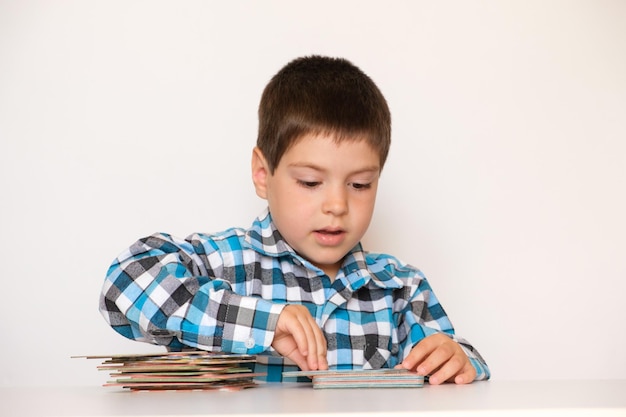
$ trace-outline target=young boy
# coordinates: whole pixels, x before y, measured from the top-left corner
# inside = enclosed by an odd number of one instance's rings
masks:
[[[291,61],[273,77],[263,92],[259,109],[259,131],[257,145],[252,154],[252,177],[257,195],[267,201],[268,207],[248,229],[232,228],[217,234],[194,234],[184,240],[158,233],[138,241],[116,259],[108,271],[99,306],[108,323],[123,336],[178,350],[191,347],[211,351],[260,355],[255,371],[266,372],[268,381],[280,381],[284,370],[367,369],[402,367],[429,376],[430,385],[449,381],[461,384],[491,376],[483,357],[466,341],[456,336],[450,322],[421,271],[388,255],[364,252],[360,242],[369,225],[373,213],[378,182],[390,145],[391,120],[386,100],[372,80],[358,68],[344,59],[310,56]]]

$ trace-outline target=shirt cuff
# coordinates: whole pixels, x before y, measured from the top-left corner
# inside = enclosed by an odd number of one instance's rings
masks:
[[[226,320],[223,331],[222,346],[222,351],[242,354],[256,354],[261,353],[269,349],[273,341],[278,318],[285,306],[255,297],[242,297],[237,305],[229,305],[226,315]]]

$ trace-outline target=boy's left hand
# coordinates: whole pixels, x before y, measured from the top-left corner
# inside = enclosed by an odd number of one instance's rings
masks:
[[[429,383],[433,385],[437,385],[447,381],[459,384],[471,383],[476,378],[476,371],[469,359],[458,343],[453,340],[449,337],[443,334],[434,334],[425,338],[416,344],[402,363],[396,366],[396,368],[403,368],[415,371],[419,374],[424,376],[429,375]]]

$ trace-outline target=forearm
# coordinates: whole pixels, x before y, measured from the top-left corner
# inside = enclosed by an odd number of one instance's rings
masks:
[[[456,335],[452,323],[426,280],[424,279],[419,285],[408,305],[400,333],[403,359],[408,355],[415,345],[428,336],[439,333],[444,334],[459,345],[476,371],[475,380],[482,380],[490,378],[490,371],[485,361],[478,351],[466,340]]]
[[[224,290],[212,293],[203,287],[190,303],[183,314],[174,314],[168,322],[168,330],[173,331],[176,338],[186,345],[206,350],[213,350],[234,353],[257,354],[269,349],[273,339],[278,318],[285,305],[273,303],[257,297],[245,296]]]
[[[136,244],[114,262],[108,272],[100,299],[100,309],[106,321],[119,333],[131,339],[177,348],[189,346],[211,351],[246,353],[259,353],[269,348],[278,317],[284,306],[258,298],[234,293],[229,283],[220,279],[210,278],[208,274],[215,271],[207,267],[193,251],[193,247],[185,241],[179,241],[167,235],[155,235]]]
[[[472,365],[476,371],[476,375],[475,380],[485,380],[490,378],[491,374],[488,366],[486,362],[477,350],[468,342],[464,339],[454,336],[453,335],[453,339],[459,343],[461,347],[468,357]]]
[[[424,326],[423,324],[413,323],[408,337],[402,340],[400,344],[400,355],[398,359],[399,363],[408,363],[408,366],[416,366],[425,356],[428,350],[428,346],[433,346],[433,340],[437,340],[436,344],[443,344],[442,340],[450,339],[448,340],[458,347],[455,348],[460,355],[465,355],[468,361],[467,364],[472,366],[477,373],[471,376],[472,380],[482,380],[489,379],[490,375],[490,371],[485,361],[476,349],[466,340],[454,334],[453,328],[442,329]],[[402,330],[399,334],[405,334]],[[421,353],[416,355],[416,351]],[[441,335],[445,336],[442,339]]]

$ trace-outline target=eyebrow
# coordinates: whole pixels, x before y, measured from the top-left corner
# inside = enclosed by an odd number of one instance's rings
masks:
[[[287,166],[290,168],[308,168],[323,172],[327,171],[326,169],[319,166],[315,164],[306,162],[295,162],[297,163],[292,163]],[[351,173],[351,175],[363,173],[378,172],[380,171],[380,166],[376,165],[371,165],[373,166],[368,166],[358,169]]]

